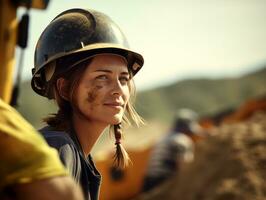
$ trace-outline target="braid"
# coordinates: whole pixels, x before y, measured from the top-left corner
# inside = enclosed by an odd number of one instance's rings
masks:
[[[121,144],[122,132],[122,127],[120,122],[119,124],[115,125],[114,126],[114,132],[115,138],[116,152],[114,157],[114,161],[116,166],[122,168],[126,167],[130,161],[128,154]]]

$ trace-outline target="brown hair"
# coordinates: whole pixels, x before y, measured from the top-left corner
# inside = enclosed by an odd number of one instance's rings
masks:
[[[47,90],[52,91],[54,98],[59,108],[57,113],[50,116],[42,120],[49,125],[53,127],[57,130],[68,131],[70,128],[72,114],[73,96],[75,90],[85,70],[92,60],[93,59],[89,59],[80,63],[68,70],[64,72],[60,72],[56,71],[51,80],[48,84]],[[127,124],[131,126],[131,122],[138,126],[144,123],[143,119],[138,115],[133,106],[133,102],[135,99],[135,86],[132,78],[129,83],[130,98],[128,103],[126,106],[126,111],[122,119],[122,123],[115,125],[110,125],[110,132],[113,132],[115,138],[116,152],[114,158],[114,162],[117,167],[126,167],[130,161],[129,157],[127,153],[121,144],[121,140],[123,133],[122,128],[122,124]],[[59,78],[63,78],[69,81],[67,91],[69,91],[69,101],[64,99],[59,93],[56,83]],[[64,64],[61,60],[55,64],[58,66],[63,66]]]
[[[57,130],[68,130],[70,129],[72,109],[73,99],[73,95],[76,88],[80,80],[80,78],[88,65],[91,61],[92,60],[87,60],[70,69],[70,70],[63,71],[57,70],[64,66],[64,64],[62,60],[58,60],[56,64],[57,66],[61,66],[56,69],[56,70],[52,78],[48,83],[47,91],[51,92],[59,108],[57,113],[53,114],[52,115],[48,117],[43,119],[44,122],[53,127]],[[57,80],[60,78],[67,79],[70,84],[67,84],[67,91],[69,91],[69,100],[64,99],[59,93],[59,91],[57,87]]]

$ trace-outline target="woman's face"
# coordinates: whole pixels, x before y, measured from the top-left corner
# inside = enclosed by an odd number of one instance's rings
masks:
[[[89,64],[81,78],[79,83],[74,93],[73,99],[75,104],[74,109],[74,113],[92,122],[98,122],[103,123],[107,125],[111,125],[121,123],[124,112],[130,96],[129,85],[130,77],[125,59],[119,56],[111,54],[100,54],[102,55],[97,55],[93,58],[91,63]]]

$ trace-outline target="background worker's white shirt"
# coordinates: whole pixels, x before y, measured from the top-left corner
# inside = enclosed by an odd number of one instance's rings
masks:
[[[148,165],[147,172],[147,176],[154,177],[160,177],[164,176],[166,177],[170,176],[176,172],[179,163],[184,162],[190,162],[193,160],[194,156],[194,144],[191,138],[188,136],[184,134],[180,133],[175,133],[177,134],[169,134],[165,136],[161,139],[155,144],[150,156],[150,159]]]

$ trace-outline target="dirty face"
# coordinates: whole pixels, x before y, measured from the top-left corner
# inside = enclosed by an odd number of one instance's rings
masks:
[[[130,76],[128,71],[127,64],[126,60],[119,56],[111,54],[102,54],[94,57],[82,76],[78,85],[74,93],[74,100],[75,104],[74,109],[74,114],[77,114],[83,118],[92,122],[99,122],[104,124],[109,125],[117,124],[121,122],[130,96],[129,87]]]

